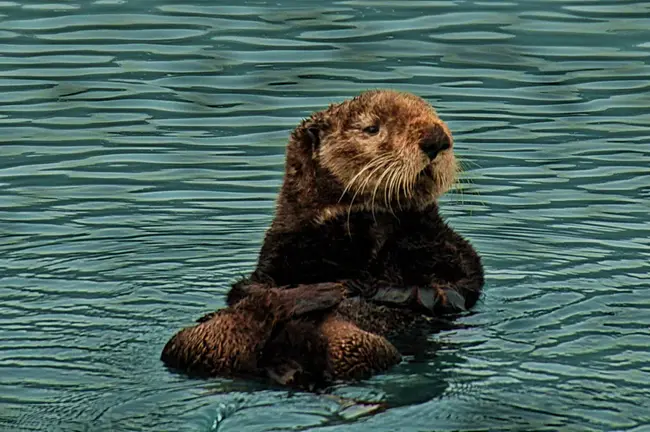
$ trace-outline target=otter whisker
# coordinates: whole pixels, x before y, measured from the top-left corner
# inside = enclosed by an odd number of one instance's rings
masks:
[[[399,162],[397,161],[391,165],[390,170],[391,172],[386,182],[386,187],[384,193],[384,197],[386,205],[390,212],[394,214],[392,207],[393,195],[393,188],[395,187],[395,183],[400,171],[399,166],[398,168]]]
[[[373,169],[369,172],[365,172],[366,169],[362,170],[365,176],[360,186],[357,190],[355,194],[360,192],[363,193],[367,184],[374,178],[376,172],[381,169],[386,167],[386,163],[390,162],[390,155],[384,155],[374,160],[373,165],[377,166],[367,167]]]
[[[349,181],[343,191],[338,201],[340,202],[353,185],[356,180],[363,175],[365,171],[374,167],[374,165],[379,165],[383,163],[388,159],[388,155],[384,155],[374,159],[369,162]]]
[[[478,163],[473,161],[469,159],[461,159],[463,160],[458,160],[458,162],[461,166],[462,167],[458,167],[462,170],[467,170],[466,164],[470,164],[477,168],[483,168]]]
[[[402,195],[408,202],[409,198],[407,185],[408,183],[409,175],[411,171],[410,164],[402,173],[399,180],[399,188],[397,192],[398,196],[398,203],[400,210],[402,210],[401,202],[399,196]]]
[[[450,162],[454,164],[454,168],[451,170],[435,170],[434,180],[436,187],[436,196],[439,197],[446,193],[453,185],[456,178],[457,166],[458,166],[454,160]]]
[[[373,159],[369,162],[349,181],[340,198],[339,199],[339,203],[343,197],[348,190],[352,187],[353,183],[369,169],[373,168],[373,166],[379,164],[383,163],[388,160],[391,156],[386,154]]]
[[[399,204],[399,195],[394,194],[394,190],[397,186],[398,179],[400,175],[402,166],[398,168],[394,169],[391,175],[388,180],[388,185],[387,190],[385,195],[388,207],[392,210],[392,206],[390,203],[396,198],[398,206],[398,210],[401,206]]]
[[[400,187],[402,183],[403,173],[406,168],[403,162],[401,162],[401,157],[396,165],[400,165],[398,168],[393,170],[394,172],[390,179],[390,183],[388,191],[388,195],[391,201],[396,201],[400,211],[402,208],[400,198]]]
[[[458,161],[457,166],[456,164],[455,170],[456,178],[452,187],[453,191],[457,192],[460,197],[460,201],[461,205],[464,205],[464,195],[465,191],[463,185],[468,183],[471,184],[471,180],[469,179],[463,178],[461,174],[463,173],[462,161]]]
[[[369,185],[370,183],[374,178],[375,173],[381,169],[387,170],[389,168],[384,164],[383,164],[371,172],[366,178],[363,184],[363,187],[362,192],[365,191],[365,187]],[[372,215],[373,213],[373,218],[375,218],[374,211],[374,197],[370,204]],[[376,181],[376,187],[378,187],[381,179],[381,176],[380,179]]]
[[[392,189],[392,193],[400,211],[403,209],[401,201],[402,197],[406,198],[405,187],[405,183],[407,176],[411,169],[411,165],[402,162],[400,168],[395,176],[394,185]]]
[[[395,172],[395,171],[394,167],[395,163],[391,163],[387,171],[390,171],[386,180],[386,184],[383,191],[384,203],[384,207],[388,208],[392,213],[392,210],[390,206],[390,189]]]
[[[358,178],[368,169],[371,168],[376,161],[372,160],[361,169],[347,184],[338,200],[338,202],[340,202],[356,180]]]
[[[383,168],[385,168],[385,164],[380,164],[367,175],[362,184],[360,188],[356,191],[348,208],[347,221],[348,234],[351,235],[349,229],[349,223],[352,207],[354,200],[359,192],[364,193],[366,187],[370,182],[376,172]],[[374,211],[373,207],[371,202],[371,210],[373,215],[373,219],[375,218]]]
[[[418,167],[412,162],[409,166],[408,172],[405,172],[404,179],[404,184],[405,196],[408,201],[412,200],[413,196],[413,191],[417,178],[419,172]]]
[[[463,171],[459,166],[457,172],[457,182],[454,186],[461,196],[461,204],[465,204],[464,199],[467,195],[476,196],[476,200],[472,199],[472,201],[481,205],[482,206],[486,206],[485,201],[481,199],[481,192],[471,187],[475,184],[472,178],[467,176],[471,175],[471,172],[467,171]]]
[[[414,189],[418,179],[418,176],[421,170],[419,166],[414,163],[411,166],[411,170],[412,170],[408,177],[408,181],[407,185],[408,189],[408,198],[409,200],[413,198],[414,193]]]
[[[401,198],[403,181],[403,176],[404,178],[403,172],[406,167],[402,166],[399,173],[395,177],[395,183],[393,189],[394,196],[396,203],[397,201],[398,210],[402,211],[403,210],[401,202]]]
[[[397,203],[400,210],[402,210],[401,196],[407,197],[406,196],[404,187],[406,175],[410,170],[410,164],[406,164],[402,163],[401,169],[396,177],[396,182],[394,192]]]
[[[350,217],[353,205],[357,195],[364,192],[365,188],[376,172],[384,167],[386,162],[390,161],[390,155],[386,154],[378,157],[370,162],[348,183],[348,187],[346,187],[346,190],[349,189],[357,178],[361,175],[365,173],[368,169],[372,168],[372,170],[366,175],[361,184],[360,187],[356,188],[355,192],[348,207],[347,218],[347,224],[348,234],[351,235],[349,229],[349,225]]]
[[[410,171],[407,176],[405,184],[406,196],[409,201],[413,198],[413,190],[417,181],[418,176],[419,172],[418,168],[413,162],[410,166]]]
[[[367,180],[367,176],[363,183],[361,188],[357,187],[354,192],[347,209],[346,228],[349,236],[351,237],[350,224],[350,218],[354,202],[358,194],[366,186],[363,186]],[[356,180],[358,178],[368,169],[369,169],[374,165],[378,165],[377,168],[381,167],[377,160],[372,160],[374,161],[369,162],[366,166],[349,181],[341,196],[338,201],[339,203],[345,194],[352,186]],[[373,167],[373,172],[375,169]]]
[[[384,171],[379,178],[375,186],[375,188],[372,195],[371,204],[371,212],[373,215],[373,219],[375,220],[374,204],[376,196],[376,194],[385,176],[390,174],[390,169],[393,165],[394,162],[393,162],[389,164],[389,166]]]
[[[413,196],[413,188],[417,180],[417,176],[419,172],[416,162],[412,160],[409,164],[407,170],[405,170],[404,175],[403,183],[404,195],[407,201],[411,200]]]

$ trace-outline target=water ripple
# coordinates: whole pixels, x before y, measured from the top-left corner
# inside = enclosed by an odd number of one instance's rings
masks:
[[[74,3],[0,2],[3,24],[0,30],[0,270],[0,430],[430,430],[520,430],[641,430],[648,425],[649,340],[650,234],[650,152],[648,3],[629,0],[492,2],[348,0],[325,2],[316,9],[296,3],[224,5],[162,1],[153,6],[115,0]],[[387,402],[389,410],[363,419],[352,418],[331,395],[291,394],[252,383],[226,380],[194,381],[165,370],[157,356],[171,333],[210,309],[222,307],[229,282],[253,268],[281,181],[287,132],[309,113],[368,88],[391,87],[416,93],[430,100],[453,130],[465,172],[457,190],[443,199],[442,207],[451,224],[472,240],[484,257],[489,282],[476,314],[463,319],[471,328],[431,336],[426,359],[409,359],[389,373],[362,383],[332,389],[335,395]]]

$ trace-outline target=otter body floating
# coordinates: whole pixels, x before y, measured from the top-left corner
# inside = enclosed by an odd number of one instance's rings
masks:
[[[453,139],[449,129],[427,102],[413,94],[375,89],[311,115],[292,132],[287,146],[284,182],[278,198],[274,220],[266,234],[255,271],[249,277],[234,284],[227,297],[228,307],[203,318],[194,326],[179,331],[164,347],[161,358],[168,366],[199,375],[266,377],[279,384],[311,389],[340,380],[363,379],[397,364],[402,358],[393,343],[406,333],[431,329],[436,317],[472,308],[479,298],[485,280],[480,257],[469,243],[443,221],[435,201],[455,183],[459,169],[453,153]]]

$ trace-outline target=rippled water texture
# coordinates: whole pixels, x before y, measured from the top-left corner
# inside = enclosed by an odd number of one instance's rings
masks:
[[[650,279],[650,3],[624,0],[404,1],[273,2],[169,1],[104,0],[52,3],[0,1],[0,429],[8,431],[206,431],[317,430],[357,431],[496,430],[650,430]],[[281,182],[284,147],[289,130],[310,112],[374,86],[412,91],[433,103],[455,133],[458,154],[467,168],[461,187],[442,201],[444,215],[484,256],[488,278],[485,297],[474,314],[461,320],[471,328],[431,335],[429,357],[405,363],[364,383],[334,389],[332,393],[388,402],[386,412],[351,419],[333,397],[290,392],[241,381],[189,379],[167,371],[159,361],[159,351],[174,331],[223,304],[230,280],[251,270]]]

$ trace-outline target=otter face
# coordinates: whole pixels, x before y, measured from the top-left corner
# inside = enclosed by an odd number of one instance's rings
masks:
[[[337,179],[342,188],[339,202],[371,209],[420,208],[429,204],[447,191],[455,181],[458,168],[453,152],[453,140],[449,129],[427,102],[412,94],[383,90],[364,92],[355,98],[333,106],[321,113],[322,124],[318,131],[318,146],[314,150],[313,156],[317,163]]]

